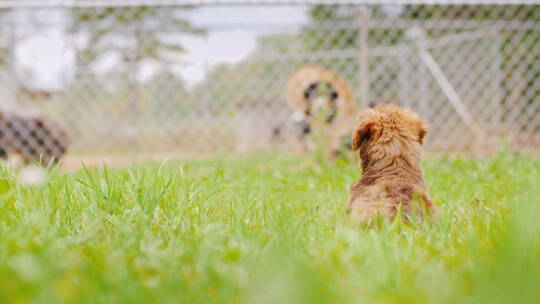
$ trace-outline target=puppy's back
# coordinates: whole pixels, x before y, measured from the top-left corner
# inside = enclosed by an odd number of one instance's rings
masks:
[[[424,182],[421,165],[422,147],[427,130],[427,126],[416,113],[407,109],[403,109],[393,105],[382,105],[374,109],[367,110],[360,114],[358,122],[353,135],[353,149],[357,151],[361,161],[362,173],[360,180],[353,184],[349,201],[349,210],[353,216],[363,220],[371,219],[378,214],[393,219],[400,207],[406,214],[422,214],[421,209],[432,209],[432,204],[427,193],[427,188]]]

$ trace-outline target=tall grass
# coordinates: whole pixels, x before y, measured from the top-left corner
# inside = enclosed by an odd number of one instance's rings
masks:
[[[411,227],[398,222],[386,223],[375,229],[366,230],[349,223],[345,212],[349,186],[360,175],[357,166],[346,161],[328,162],[313,156],[299,157],[268,155],[238,159],[226,158],[201,161],[172,161],[164,163],[149,163],[122,169],[83,169],[67,175],[52,171],[45,185],[31,188],[18,186],[6,169],[0,171],[0,303],[52,302],[93,303],[115,302],[130,303],[154,302],[167,303],[538,303],[540,294],[540,159],[520,157],[502,153],[490,160],[448,159],[425,161],[425,169],[431,195],[441,212],[438,221]]]

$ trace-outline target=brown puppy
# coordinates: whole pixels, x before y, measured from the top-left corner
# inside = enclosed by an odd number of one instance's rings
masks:
[[[400,208],[406,221],[415,216],[422,217],[425,210],[428,214],[433,214],[437,211],[429,198],[421,167],[422,145],[427,131],[427,127],[417,114],[408,109],[402,109],[396,106],[387,104],[379,106],[375,109],[368,109],[360,114],[357,125],[353,133],[352,149],[358,152],[361,162],[362,174],[361,179],[352,185],[348,210],[353,219],[366,222],[378,216],[393,219]]]

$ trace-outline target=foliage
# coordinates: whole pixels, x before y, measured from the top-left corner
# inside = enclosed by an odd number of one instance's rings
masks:
[[[40,302],[94,303],[98,302],[225,303],[531,303],[537,302],[540,265],[540,195],[537,185],[540,178],[540,159],[502,154],[487,160],[457,159],[430,160],[424,163],[432,197],[441,210],[437,222],[410,227],[399,222],[383,223],[376,229],[364,230],[348,222],[345,211],[349,185],[359,174],[356,164],[321,160],[313,155],[301,158],[281,155],[266,155],[250,158],[148,163],[121,169],[84,169],[65,175],[53,170],[46,185],[33,188],[23,188],[3,169],[0,176],[0,303]]]
[[[91,65],[103,55],[110,55],[110,52],[117,52],[120,56],[122,62],[134,65],[137,71],[140,64],[146,60],[154,60],[164,66],[178,63],[178,54],[185,52],[179,37],[172,37],[170,33],[201,34],[202,30],[192,26],[183,12],[192,8],[187,6],[180,8],[169,8],[145,6],[120,9],[115,7],[93,8],[78,8],[72,10],[73,20],[72,31],[88,35],[86,46],[81,53],[79,62]]]
[[[304,60],[289,60],[279,57],[301,52],[303,45],[299,43],[295,36],[288,34],[271,34],[259,37],[257,47],[243,60],[236,64],[220,64],[213,67],[207,74],[204,81],[196,86],[191,93],[195,96],[206,96],[209,104],[206,108],[222,110],[222,105],[229,104],[255,108],[257,103],[262,104],[278,103],[283,105],[284,93],[287,79],[296,66],[308,62]]]
[[[357,49],[359,44],[358,37],[357,23],[359,10],[356,6],[346,5],[314,5],[308,12],[310,19],[310,23],[301,33],[302,39],[309,50],[316,51],[326,48],[339,49]],[[327,25],[331,29],[324,30],[318,27],[322,25]]]

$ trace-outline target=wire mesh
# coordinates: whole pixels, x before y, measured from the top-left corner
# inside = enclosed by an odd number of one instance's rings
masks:
[[[308,65],[319,65],[341,76],[353,90],[353,98],[359,110],[384,102],[393,102],[416,110],[432,126],[425,146],[428,152],[448,154],[492,151],[502,146],[521,152],[537,152],[540,147],[540,85],[537,80],[540,70],[540,6],[532,1],[515,4],[503,1],[480,1],[474,5],[448,1],[395,1],[371,1],[348,2],[280,1],[206,1],[202,2],[168,1],[160,5],[133,1],[0,2],[0,106],[5,124],[0,118],[0,156],[15,153],[26,155],[39,154],[62,157],[69,138],[69,153],[90,155],[113,154],[126,152],[138,154],[177,153],[196,155],[219,152],[237,153],[276,149],[308,149],[305,124],[299,123],[286,96],[287,79],[296,69]],[[28,132],[11,127],[8,121],[22,121]],[[50,121],[47,127],[37,121]],[[47,152],[35,152],[45,146]]]

